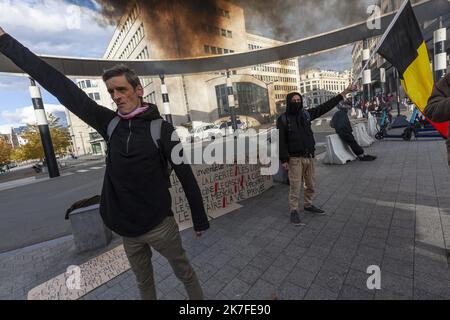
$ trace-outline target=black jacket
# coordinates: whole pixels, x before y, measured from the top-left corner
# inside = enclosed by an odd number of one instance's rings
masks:
[[[315,149],[315,142],[313,133],[311,127],[311,121],[325,114],[331,110],[343,99],[342,95],[339,95],[331,99],[318,107],[312,108],[306,111],[302,109],[298,111],[290,102],[293,95],[301,95],[298,93],[292,93],[287,96],[287,108],[286,113],[277,119],[277,127],[279,131],[279,157],[281,162],[285,163],[289,161],[289,157],[314,157]],[[282,120],[287,119],[287,123]]]
[[[429,118],[432,122],[445,122],[450,121],[450,72],[447,75],[436,83],[433,88],[432,93],[428,101],[428,103],[424,111],[425,116]],[[448,164],[450,167],[450,124],[449,122],[448,134],[448,138],[446,142],[448,159]]]
[[[113,133],[109,143],[110,148],[101,196],[100,212],[106,226],[121,236],[134,237],[142,235],[149,231],[163,221],[168,215],[173,215],[167,177],[161,161],[159,151],[154,144],[150,134],[150,121],[161,117],[156,106],[150,104],[150,109],[145,113],[130,120],[121,120]],[[91,99],[69,79],[43,61],[10,36],[6,34],[0,37],[0,51],[8,57],[19,67],[42,85],[46,90],[52,94],[67,108],[85,122],[96,130],[107,140],[107,127],[109,123],[117,114],[111,110],[101,106]],[[173,166],[186,194],[191,209],[194,228],[197,232],[210,228],[204,208],[201,193],[190,166],[186,164]],[[169,160],[172,148],[180,142],[170,140],[175,128],[167,122],[163,122],[161,134],[161,149]]]
[[[348,115],[348,112],[344,110],[338,110],[334,115],[331,121],[332,124],[337,134],[345,134],[352,133],[353,131]]]

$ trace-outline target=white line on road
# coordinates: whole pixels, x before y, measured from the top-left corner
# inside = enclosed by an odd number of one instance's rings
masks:
[[[75,172],[82,173],[89,172],[89,170],[78,170]]]
[[[92,167],[88,169],[94,170],[98,170],[104,168],[102,167]]]

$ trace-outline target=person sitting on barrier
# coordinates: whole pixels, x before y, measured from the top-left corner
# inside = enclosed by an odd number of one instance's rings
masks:
[[[368,155],[365,154],[363,149],[356,141],[353,135],[353,131],[348,115],[348,111],[351,107],[351,102],[347,101],[341,101],[338,106],[339,111],[335,113],[330,123],[331,127],[333,127],[339,136],[341,140],[349,146],[358,158],[359,160],[364,161],[372,161],[376,159],[376,156]]]
[[[99,105],[93,100],[72,81],[30,51],[8,34],[0,26],[0,51],[20,68],[38,82],[72,112],[89,125],[98,131],[108,144],[105,172],[100,205],[100,213],[106,226],[122,237],[125,252],[135,275],[142,300],[156,299],[152,262],[152,248],[157,251],[168,260],[177,278],[183,282],[189,298],[195,300],[203,299],[203,292],[195,272],[189,261],[182,244],[180,232],[171,207],[170,182],[166,162],[170,162],[183,187],[191,210],[195,236],[199,237],[209,228],[209,224],[199,186],[190,166],[186,163],[174,164],[171,160],[171,151],[181,143],[173,134],[175,130],[172,124],[162,120],[156,105],[144,103],[142,98],[144,91],[137,75],[125,65],[118,65],[103,72],[103,79],[110,94],[118,109],[116,112]],[[159,124],[159,139],[152,140],[154,124]]]
[[[288,93],[286,100],[286,112],[277,119],[277,127],[279,131],[279,157],[284,169],[288,171],[290,186],[289,197],[290,221],[295,225],[304,225],[301,221],[299,213],[299,198],[302,180],[304,187],[304,208],[305,212],[323,215],[324,211],[318,208],[313,205],[315,164],[315,143],[314,136],[311,126],[311,121],[325,114],[334,108],[348,94],[356,90],[355,86],[351,85],[337,96],[317,107],[304,110],[303,100],[301,94],[297,92]]]

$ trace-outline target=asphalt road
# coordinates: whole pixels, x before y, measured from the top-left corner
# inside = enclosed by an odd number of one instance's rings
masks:
[[[64,219],[65,212],[74,202],[100,193],[104,174],[104,168],[98,169],[89,169],[93,167],[102,167],[102,163],[92,163],[86,162],[85,166],[80,165],[64,171],[70,175],[47,180],[11,189],[0,191],[0,253],[47,241],[71,234],[70,222]],[[323,144],[326,135],[330,134],[328,124],[313,127],[318,145],[318,153],[324,150]],[[86,170],[86,172],[76,172],[80,170]]]
[[[69,176],[65,176],[47,180],[16,188],[0,191],[0,252],[12,250],[71,234],[70,222],[64,219],[65,212],[73,203],[81,199],[95,195],[100,194],[104,172],[104,168],[95,170],[88,170],[91,165],[84,168],[80,167],[73,170],[85,169],[89,171],[82,173],[75,173]]]

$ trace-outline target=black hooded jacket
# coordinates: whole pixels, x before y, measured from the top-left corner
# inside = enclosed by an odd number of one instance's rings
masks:
[[[341,109],[335,113],[331,121],[332,124],[337,134],[351,134],[353,131],[348,115],[348,110],[345,109]]]
[[[312,108],[307,111],[303,109],[303,104],[302,102],[300,108],[290,101],[296,95],[302,96],[298,93],[294,92],[287,95],[286,102],[287,109],[285,114],[280,116],[277,120],[277,127],[279,131],[279,157],[282,163],[285,163],[289,161],[289,157],[314,157],[315,149],[315,142],[313,133],[311,127],[311,121],[319,117],[333,109],[343,98],[341,94],[331,99],[318,107]]]
[[[173,215],[171,208],[171,200],[166,172],[161,161],[160,152],[154,144],[150,134],[150,121],[161,117],[155,105],[151,105],[145,113],[129,120],[120,120],[109,142],[109,152],[101,197],[100,212],[105,224],[112,230],[121,236],[136,237],[146,233],[159,224],[168,216]],[[81,119],[96,130],[107,140],[107,127],[109,123],[117,114],[111,110],[101,106],[91,99],[69,79],[36,56],[6,33],[0,37],[0,51],[8,57],[19,67],[37,81],[66,107]],[[193,222],[195,231],[203,231],[209,228],[209,224],[205,211],[201,194],[197,182],[190,166],[186,164],[172,165],[183,187],[191,209]],[[161,149],[167,159],[171,159],[171,151],[180,141],[171,141],[174,127],[167,122],[163,122],[161,133]]]

